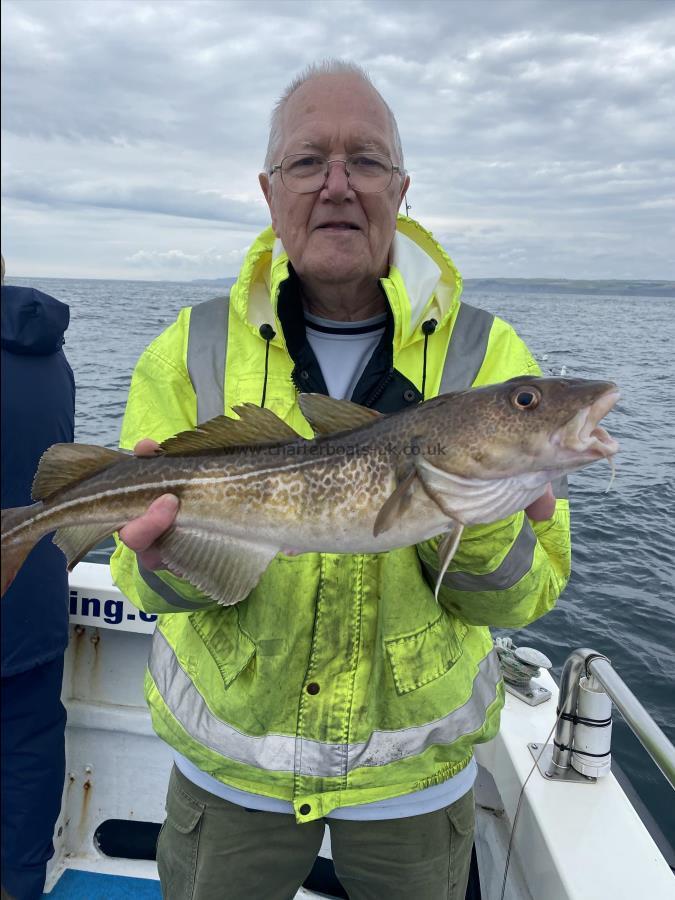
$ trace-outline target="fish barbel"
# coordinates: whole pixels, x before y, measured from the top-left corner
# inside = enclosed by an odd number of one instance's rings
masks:
[[[2,594],[37,541],[52,531],[71,568],[94,546],[144,511],[153,500],[170,491],[181,501],[175,523],[158,541],[165,567],[227,606],[246,598],[276,554],[291,547],[292,552],[375,553],[412,545],[441,534],[439,583],[455,551],[464,525],[494,522],[526,507],[544,493],[549,482],[599,459],[613,457],[619,446],[598,423],[619,399],[618,388],[611,382],[522,376],[503,383],[440,396],[387,417],[350,402],[313,394],[300,395],[300,407],[317,435],[311,441],[300,436],[270,410],[249,404],[233,408],[239,418],[219,417],[164,441],[156,457],[135,457],[120,451],[80,444],[55,444],[43,454],[33,484],[34,505],[2,511]]]

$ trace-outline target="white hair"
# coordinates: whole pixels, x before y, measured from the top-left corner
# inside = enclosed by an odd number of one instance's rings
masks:
[[[344,74],[355,75],[374,90],[382,101],[388,113],[394,142],[394,152],[397,158],[394,162],[403,168],[404,164],[403,152],[400,135],[394,113],[374,85],[365,69],[355,63],[343,60],[329,58],[316,63],[310,64],[291,81],[282,94],[275,106],[271,116],[269,140],[264,165],[265,170],[268,174],[275,162],[282,139],[282,119],[285,105],[294,92],[305,83],[318,76]]]

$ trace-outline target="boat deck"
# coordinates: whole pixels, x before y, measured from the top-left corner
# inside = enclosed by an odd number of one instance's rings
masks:
[[[159,882],[152,879],[146,879],[68,869],[63,874],[50,893],[42,896],[51,900],[133,900],[161,900],[161,891]]]

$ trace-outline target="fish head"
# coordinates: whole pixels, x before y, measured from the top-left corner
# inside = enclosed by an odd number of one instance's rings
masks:
[[[613,382],[566,378],[521,376],[502,383],[446,396],[454,404],[445,428],[454,450],[445,462],[441,454],[434,465],[468,477],[497,478],[544,470],[556,477],[600,459],[612,457],[619,449],[618,444],[599,423],[619,399],[619,390]]]

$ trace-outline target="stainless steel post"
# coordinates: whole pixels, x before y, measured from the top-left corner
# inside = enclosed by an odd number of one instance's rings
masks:
[[[559,691],[559,698],[558,714],[562,714],[557,723],[552,753],[551,764],[561,769],[569,769],[571,761],[574,727],[573,722],[561,716],[575,716],[577,708],[580,678],[587,673],[587,660],[599,657],[609,663],[607,658],[588,648],[579,648],[571,653],[564,664]]]
[[[614,669],[606,658],[597,656],[586,663],[588,670],[596,677],[619,710],[624,719],[671,785],[675,789],[675,748],[661,729],[645,709],[637,698]]]

